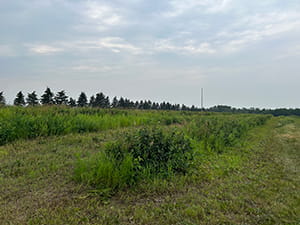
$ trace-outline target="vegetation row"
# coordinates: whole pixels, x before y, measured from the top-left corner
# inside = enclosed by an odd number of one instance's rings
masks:
[[[242,116],[219,116],[197,117],[192,121],[184,126],[175,127],[146,127],[137,129],[136,132],[126,133],[114,142],[107,143],[103,149],[100,149],[98,154],[95,154],[83,159],[79,158],[75,167],[74,179],[87,185],[105,195],[113,193],[119,189],[129,187],[135,184],[141,180],[150,180],[154,178],[166,178],[179,173],[187,173],[193,165],[194,160],[198,160],[197,156],[199,152],[206,151],[212,151],[221,152],[227,148],[237,144],[242,136],[246,134],[249,129],[264,124],[270,116]]]
[[[14,107],[5,107],[0,109],[0,145],[20,139],[32,139],[32,138],[66,134],[71,133],[77,133],[103,131],[109,129],[113,129],[132,126],[151,125],[159,124],[168,125],[182,122],[189,119],[189,117],[184,116],[185,112],[164,112],[140,111],[112,109],[106,110],[95,108],[96,109],[86,108],[77,108],[55,107],[36,107],[32,108]]]

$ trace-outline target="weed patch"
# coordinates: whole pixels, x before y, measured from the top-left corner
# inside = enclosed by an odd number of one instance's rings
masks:
[[[167,177],[175,173],[182,173],[186,172],[193,157],[193,152],[190,140],[184,136],[184,134],[174,129],[171,131],[165,131],[160,128],[142,128],[133,133],[124,135],[125,137],[113,142],[107,144],[104,151],[92,156],[87,159],[79,159],[75,169],[75,180],[82,182],[102,190],[108,189],[112,191],[132,185],[142,179],[150,179],[158,177]]]

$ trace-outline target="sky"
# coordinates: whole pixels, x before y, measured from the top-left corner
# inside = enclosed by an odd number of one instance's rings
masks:
[[[68,95],[76,99],[82,90],[89,96],[96,93],[101,92],[111,97],[122,96],[134,100],[168,101],[174,103],[200,106],[200,90],[204,87],[204,106],[225,105],[241,107],[277,108],[282,107],[295,108],[300,106],[300,0],[294,0],[150,0],[92,0],[0,0],[0,92],[3,91],[8,103],[12,103],[17,92],[22,90],[25,95],[35,90],[40,96],[48,86],[55,92],[65,90]]]

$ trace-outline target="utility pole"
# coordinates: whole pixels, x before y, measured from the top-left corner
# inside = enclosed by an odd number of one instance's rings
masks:
[[[203,88],[201,88],[201,109],[203,110],[204,109],[203,102]]]

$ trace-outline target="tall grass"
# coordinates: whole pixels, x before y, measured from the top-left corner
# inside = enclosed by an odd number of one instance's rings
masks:
[[[200,142],[200,143],[205,150],[212,150],[221,151],[227,147],[233,146],[239,142],[240,138],[244,136],[250,129],[256,126],[262,125],[271,117],[267,115],[218,115],[220,116],[198,117],[193,119],[185,129],[188,135]]]
[[[166,125],[177,123],[181,123],[189,119],[189,117],[179,112],[162,112],[150,111],[128,110],[109,109],[81,108],[53,107],[29,107],[25,108],[21,107],[8,107],[0,108],[0,145],[20,139],[28,139],[41,136],[63,135],[70,133],[77,133],[101,131],[109,129],[113,129],[132,126],[151,125],[159,124]]]

